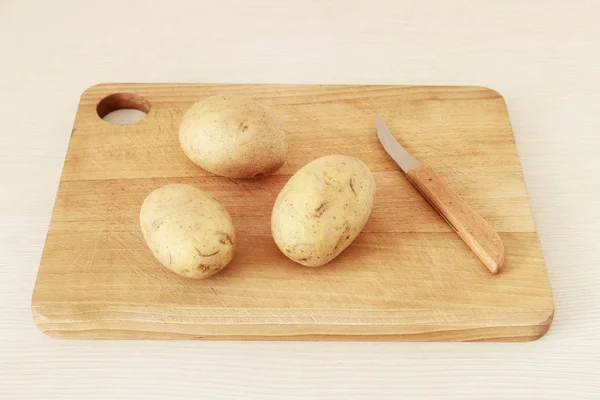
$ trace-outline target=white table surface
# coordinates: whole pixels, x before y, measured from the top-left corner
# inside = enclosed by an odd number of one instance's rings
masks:
[[[600,348],[597,337],[600,326],[600,1],[339,1],[196,1],[180,2],[136,1],[4,1],[0,2],[0,399],[107,399],[228,398],[261,399],[339,398],[344,399],[450,398],[457,399],[600,399]],[[555,298],[555,320],[548,334],[539,341],[519,344],[483,343],[368,343],[151,341],[78,341],[50,339],[39,332],[31,319],[30,300],[80,93],[93,83],[123,81],[152,82],[232,82],[481,85],[497,89],[506,99]]]

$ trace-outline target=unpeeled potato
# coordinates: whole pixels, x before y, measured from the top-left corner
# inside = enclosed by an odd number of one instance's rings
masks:
[[[196,103],[189,108],[181,119],[179,131],[179,139],[181,147],[188,158],[201,167],[215,174],[232,178],[255,178],[273,173],[285,163],[288,150],[287,138],[281,122],[262,105],[249,98],[227,95],[217,95]]]
[[[330,155],[314,160],[297,171],[281,190],[276,200],[272,211],[271,222],[272,235],[278,247],[290,259],[304,266],[313,267],[324,265],[336,257],[354,241],[364,227],[372,210],[375,192],[375,182],[372,173],[364,163],[356,158],[343,155]]]
[[[161,264],[173,272],[186,277],[200,279],[213,275],[223,269],[233,258],[236,239],[235,230],[230,216],[226,209],[209,194],[193,186],[182,184],[169,184],[151,192],[143,202],[140,213],[140,225],[143,236],[152,253]]]

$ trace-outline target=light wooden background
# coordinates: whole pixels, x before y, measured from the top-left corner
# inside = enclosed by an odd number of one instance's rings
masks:
[[[379,1],[333,2],[329,1],[179,2],[119,1],[87,2],[38,2],[9,0],[0,2],[0,399],[106,399],[229,398],[262,399],[340,398],[347,399],[445,398],[454,399],[597,399],[600,392],[600,348],[597,337],[600,326],[600,37],[599,1]],[[547,335],[538,342],[516,344],[336,343],[270,342],[61,341],[43,336],[34,326],[30,311],[31,294],[79,96],[86,87],[102,81],[344,83],[485,85],[498,90],[506,99],[555,298],[555,321]]]

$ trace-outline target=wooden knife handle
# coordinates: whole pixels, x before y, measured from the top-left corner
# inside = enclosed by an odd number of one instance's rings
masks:
[[[504,247],[501,239],[496,231],[478,214],[462,200],[431,167],[422,165],[408,171],[407,177],[410,181],[430,203],[445,219],[490,271],[493,275],[498,272],[504,260]]]

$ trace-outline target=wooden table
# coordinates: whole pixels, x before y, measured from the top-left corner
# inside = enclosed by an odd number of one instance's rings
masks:
[[[515,0],[487,6],[484,2],[439,2],[418,5],[414,2],[378,1],[347,3],[261,1],[246,5],[225,1],[203,6],[196,2],[163,3],[105,1],[97,5],[62,1],[40,4],[26,1],[0,5],[0,123],[0,388],[1,399],[245,398],[249,399],[332,398],[581,399],[595,399],[600,391],[600,347],[595,336],[600,326],[600,187],[600,73],[600,27],[596,22],[600,9],[598,2],[551,1],[536,7]],[[506,98],[529,195],[553,290],[556,312],[551,330],[540,341],[518,344],[483,343],[229,342],[177,341],[70,341],[47,338],[36,329],[31,316],[31,296],[80,93],[97,82],[125,82],[247,82],[373,84],[480,85],[496,89]]]

